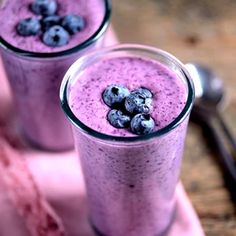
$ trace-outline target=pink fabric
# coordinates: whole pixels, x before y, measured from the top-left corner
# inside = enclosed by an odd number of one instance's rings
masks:
[[[30,149],[22,143],[15,122],[15,117],[9,90],[0,62],[0,136],[4,136],[5,140],[8,140],[16,149],[20,149],[20,154],[14,158],[23,158],[31,172],[38,187],[42,194],[57,214],[62,221],[68,236],[94,236],[87,220],[87,208],[83,178],[77,157],[74,151],[63,153],[49,153]],[[175,220],[167,236],[205,236],[198,218],[189,200],[181,183],[179,183],[176,190],[177,198],[177,212]],[[0,236],[31,236],[27,229],[25,220],[17,212],[14,204],[9,197],[9,191],[2,175],[0,175]],[[117,42],[114,34],[110,31],[106,44],[109,45]]]

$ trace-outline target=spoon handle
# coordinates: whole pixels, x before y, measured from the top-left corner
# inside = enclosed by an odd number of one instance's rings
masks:
[[[234,183],[236,186],[236,168],[235,163],[233,158],[228,151],[225,146],[222,139],[220,134],[217,129],[213,127],[213,125],[209,122],[207,121],[205,124],[205,131],[209,137],[214,147],[217,151],[219,153],[220,161],[224,170],[225,174],[229,176],[226,177],[229,177]]]
[[[225,187],[227,188],[230,194],[232,202],[236,202],[236,187],[235,189],[236,183],[236,168],[235,163],[232,157],[225,147],[221,137],[220,134],[217,129],[214,128],[210,122],[206,122],[204,128],[208,136],[211,140],[214,148],[218,153],[220,168],[222,169],[224,180]]]
[[[216,111],[216,116],[226,136],[230,142],[233,148],[234,152],[235,155],[236,153],[236,141],[233,135],[230,130],[227,126],[220,112],[218,111]]]
[[[232,200],[233,198],[236,202],[236,192],[235,188],[236,184],[236,166],[234,160],[224,143],[222,135],[219,131],[218,127],[216,126],[215,128],[214,124],[205,111],[201,109],[194,109],[192,110],[191,119],[192,121],[200,125],[203,131],[205,136],[210,143],[212,148],[215,152],[217,155],[219,159],[217,159],[223,172],[225,180],[225,184],[231,194]]]

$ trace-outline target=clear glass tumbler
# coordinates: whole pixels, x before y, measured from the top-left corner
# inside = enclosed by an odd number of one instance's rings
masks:
[[[26,51],[13,46],[6,41],[0,36],[0,50],[7,76],[9,80],[15,104],[19,117],[20,124],[24,135],[28,141],[35,146],[46,150],[57,151],[61,151],[73,148],[73,139],[71,129],[64,116],[60,106],[60,102],[58,96],[60,85],[63,77],[69,67],[76,59],[90,51],[103,46],[103,39],[110,20],[111,6],[109,0],[99,0],[104,9],[104,17],[100,26],[95,33],[82,43],[72,48],[63,51],[46,53]]]
[[[161,50],[145,46],[137,45],[122,45],[104,49],[81,58],[73,64],[66,74],[61,85],[60,96],[62,106],[66,115],[72,123],[75,144],[81,163],[86,185],[89,207],[89,219],[93,228],[98,235],[113,236],[154,236],[165,235],[174,219],[176,202],[175,191],[179,176],[180,168],[189,116],[194,99],[194,88],[188,73],[182,63],[172,55]],[[143,136],[123,137],[112,136],[100,133],[90,128],[80,121],[73,113],[68,102],[71,89],[76,80],[79,80],[81,75],[84,71],[95,63],[105,58],[113,58],[123,56],[121,55],[139,57],[156,61],[163,64],[175,73],[178,79],[182,80],[187,93],[186,103],[183,109],[176,119],[165,127],[152,133]]]

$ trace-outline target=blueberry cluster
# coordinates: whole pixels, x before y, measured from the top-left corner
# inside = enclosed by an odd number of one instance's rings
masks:
[[[152,100],[153,94],[147,88],[141,87],[137,89],[130,92],[125,86],[121,85],[109,85],[104,91],[102,95],[103,101],[107,105],[111,108],[107,115],[108,120],[111,125],[117,128],[129,128],[134,134],[141,135],[147,134],[152,132],[155,126],[154,120],[149,113],[152,111]]]
[[[78,15],[71,14],[63,17],[56,14],[58,7],[58,3],[54,0],[34,0],[30,6],[30,8],[35,14],[41,17],[33,17],[20,20],[16,27],[17,33],[22,36],[32,36],[42,34],[42,41],[47,45],[53,47],[57,47],[65,45],[69,42],[70,36],[84,29],[85,25],[85,21],[84,18]]]

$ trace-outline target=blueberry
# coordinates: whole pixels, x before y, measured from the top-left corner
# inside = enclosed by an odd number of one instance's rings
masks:
[[[45,31],[49,29],[51,27],[55,25],[60,25],[61,21],[61,17],[57,15],[52,15],[54,16],[48,16],[42,19],[42,26],[44,30]]]
[[[54,0],[36,0],[32,3],[31,8],[32,10],[35,14],[40,15],[46,15],[44,16],[54,15],[56,13],[58,6],[56,1]]]
[[[62,22],[62,25],[70,34],[74,34],[82,30],[85,26],[85,22],[84,18],[78,15],[68,15],[66,16],[65,16]]]
[[[41,26],[39,20],[36,18],[27,18],[22,20],[18,23],[16,28],[19,35],[25,36],[29,36],[38,34],[40,30]]]
[[[125,128],[129,126],[131,118],[127,115],[123,113],[123,112],[119,110],[113,109],[114,110],[110,110],[107,116],[107,118],[111,125],[117,128]]]
[[[53,26],[46,31],[43,36],[43,42],[47,45],[52,47],[56,47],[66,45],[68,42],[70,37],[68,32],[62,27],[58,25],[54,25],[56,26]]]
[[[128,89],[125,86],[121,85],[111,85],[107,87],[103,93],[102,97],[103,97],[104,102],[110,107],[115,107],[113,106],[121,105],[124,101],[124,100],[130,93]]]
[[[147,114],[151,112],[152,108],[152,93],[148,90],[144,88],[139,88],[139,89],[132,91],[128,97],[126,97],[125,102],[125,107],[127,111],[133,114],[141,113],[145,113]]]
[[[142,135],[151,133],[153,130],[155,126],[155,123],[152,117],[148,114],[137,114],[132,118],[130,126],[132,132],[138,135]]]
[[[140,89],[135,90],[136,92],[140,94],[146,98],[152,98],[153,96],[152,92],[148,89],[143,87],[138,88]]]

